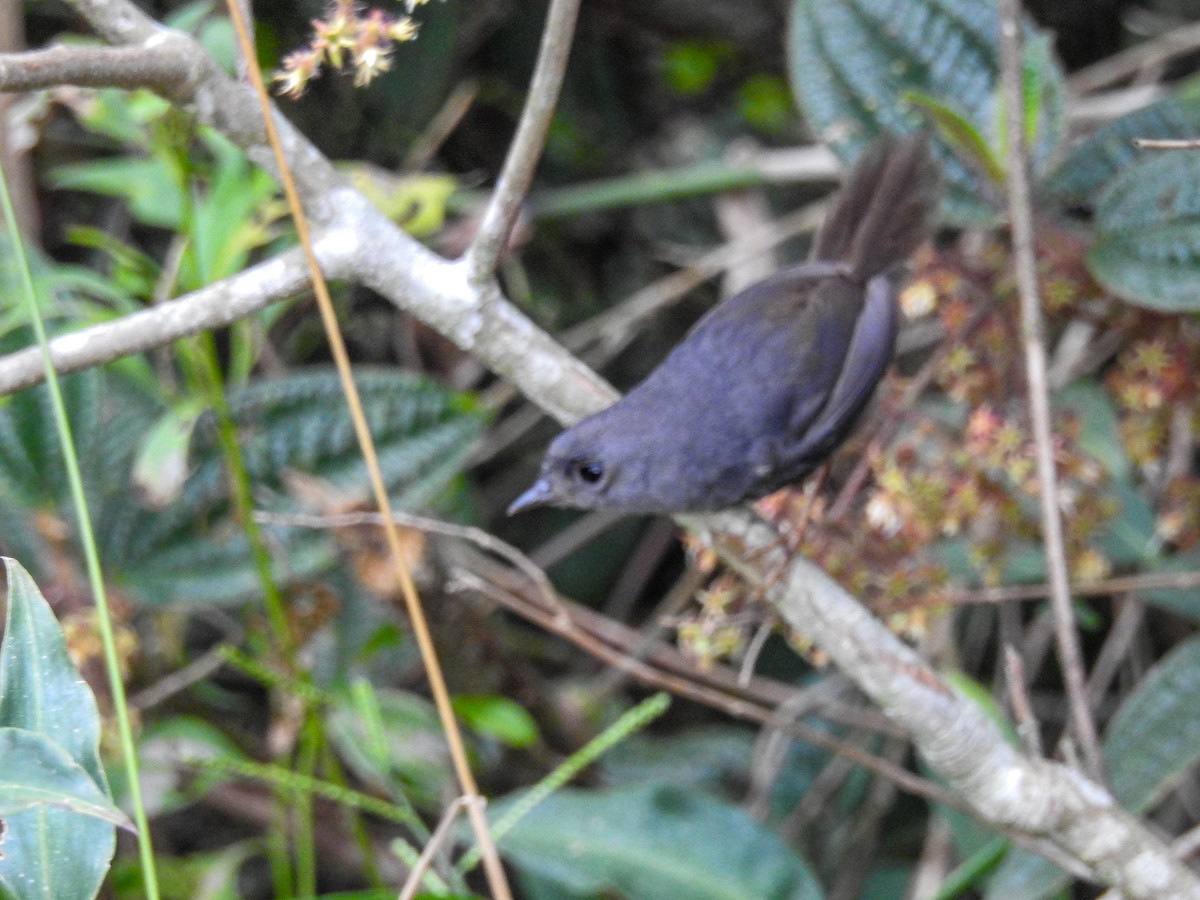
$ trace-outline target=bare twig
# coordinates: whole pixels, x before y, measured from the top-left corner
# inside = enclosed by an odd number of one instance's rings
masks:
[[[547,619],[538,623],[609,664],[625,671],[640,682],[722,710],[735,717],[779,728],[802,740],[838,754],[853,763],[883,775],[911,793],[961,808],[961,801],[952,794],[925,779],[876,757],[858,747],[846,743],[824,732],[744,701],[736,701],[711,687],[664,672],[645,662],[591,639],[577,626],[557,628]],[[487,598],[536,620],[539,614],[506,590],[472,573],[459,573],[457,588],[478,592]]]
[[[1005,670],[1009,696],[1018,732],[1028,753],[1035,758],[1040,758],[1043,754],[1039,724],[1033,712],[1027,688],[1022,655],[1010,644],[1005,644],[1004,649]]]
[[[426,873],[431,868],[435,856],[453,840],[452,830],[459,817],[470,803],[479,806],[478,815],[483,816],[483,797],[474,797],[458,797],[447,806],[438,825],[426,844],[408,876],[397,900],[412,900],[420,889]]]
[[[1183,26],[1108,57],[1074,73],[1070,79],[1071,90],[1079,94],[1090,93],[1104,87],[1137,75],[1143,70],[1161,65],[1176,56],[1195,51],[1200,47],[1200,22]]]
[[[519,125],[494,191],[484,212],[478,231],[462,260],[470,283],[479,284],[490,280],[528,191],[557,102],[568,58],[580,0],[551,0],[537,63]]]
[[[1125,600],[1094,663],[1087,687],[1090,701],[1094,704],[1099,704],[1116,674],[1144,619],[1146,605],[1137,599],[1130,598]]]
[[[1087,698],[1083,660],[1072,609],[1062,521],[1060,514],[1047,381],[1047,353],[1037,280],[1032,211],[1025,142],[1025,106],[1023,88],[1021,0],[999,0],[1002,80],[1005,99],[1008,148],[1008,194],[1015,268],[1020,302],[1030,408],[1040,489],[1044,548],[1055,618],[1057,645],[1074,729],[1088,772],[1098,779],[1103,777],[1103,763],[1097,731]]]
[[[479,83],[474,80],[467,80],[457,85],[419,137],[414,141],[405,158],[404,169],[410,171],[421,171],[431,163],[438,150],[458,125],[474,103],[479,93]]]
[[[549,612],[566,617],[555,591],[544,571],[519,549],[480,528],[452,523],[400,511],[392,510],[391,519],[395,524],[425,532],[443,535],[469,541],[511,563],[529,579]],[[260,511],[255,513],[255,520],[263,524],[316,529],[335,529],[368,525],[381,526],[384,520],[382,514],[375,512],[362,512],[335,514],[297,514]]]
[[[1165,139],[1135,138],[1132,142],[1134,146],[1140,149],[1169,150],[1181,150],[1200,149],[1200,139]]]
[[[1073,582],[1070,587],[1073,594],[1080,596],[1103,596],[1150,590],[1166,589],[1185,590],[1200,587],[1200,571],[1166,572],[1114,577],[1091,581]],[[952,592],[938,598],[938,604],[963,605],[979,603],[1006,603],[1031,600],[1040,600],[1050,596],[1051,588],[1047,582],[1037,584],[1004,586]]]

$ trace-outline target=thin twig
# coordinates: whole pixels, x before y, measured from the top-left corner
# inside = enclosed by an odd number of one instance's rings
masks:
[[[410,172],[422,171],[431,163],[440,148],[458,125],[474,103],[478,96],[480,88],[479,82],[473,79],[468,79],[457,85],[425,128],[421,135],[414,141],[405,158],[403,168]]]
[[[468,804],[476,804],[481,806],[484,802],[482,797],[474,797],[458,797],[451,802],[444,812],[440,821],[411,870],[399,895],[397,900],[412,900],[420,889],[426,873],[430,868],[437,853],[453,839],[452,828]],[[482,807],[478,814],[482,815]]]
[[[1011,704],[1018,731],[1028,754],[1039,759],[1043,754],[1039,724],[1033,712],[1027,688],[1022,655],[1010,644],[1005,644],[1004,649],[1004,656],[1007,686]]]
[[[1122,663],[1144,619],[1145,611],[1145,603],[1133,598],[1128,598],[1124,602],[1109,633],[1094,662],[1087,687],[1090,703],[1099,704]]]
[[[1096,726],[1088,704],[1083,661],[1072,608],[1054,454],[1047,383],[1047,353],[1037,280],[1031,201],[1025,142],[1025,105],[1023,90],[1021,0],[999,0],[1002,80],[1005,99],[1008,148],[1008,194],[1016,277],[1020,301],[1031,419],[1036,451],[1041,501],[1043,540],[1055,619],[1057,645],[1076,738],[1080,745],[1087,770],[1094,778],[1103,779],[1103,762]]]
[[[1134,146],[1140,149],[1169,150],[1179,150],[1200,149],[1200,139],[1166,139],[1134,138],[1132,142]]]
[[[1179,55],[1191,52],[1200,47],[1200,23],[1193,23],[1167,32],[1153,39],[1133,46],[1077,71],[1070,77],[1070,86],[1073,92],[1080,94],[1090,93],[1119,81],[1132,77],[1147,68],[1160,65]]]
[[[691,600],[707,576],[696,568],[688,568],[664,596],[640,630],[640,641],[626,650],[630,657],[644,661],[657,646],[669,629],[668,622],[680,613]],[[597,700],[613,694],[627,683],[630,674],[614,666],[602,672],[591,682],[592,697]]]
[[[504,607],[525,620],[581,645],[589,654],[596,645],[607,649],[596,655],[607,660],[606,652],[617,652],[627,659],[638,659],[668,677],[693,683],[726,700],[716,707],[734,716],[744,715],[740,710],[747,704],[765,709],[779,706],[795,694],[795,686],[761,676],[753,676],[748,684],[741,684],[735,671],[724,665],[703,666],[677,649],[660,641],[661,630],[649,629],[638,630],[561,597],[558,602],[567,611],[569,620],[565,622],[551,618],[541,603],[523,601],[530,592],[528,583],[486,556],[465,551],[459,562],[468,578],[480,578],[504,591]],[[871,708],[824,702],[815,714],[831,722],[890,736],[902,734],[901,730]],[[594,695],[608,688],[608,682],[599,680],[591,686]],[[688,584],[678,584],[677,595],[685,598],[689,595]],[[462,581],[462,575],[456,570],[455,577]]]
[[[590,639],[577,628],[560,629],[544,618],[538,624],[579,646],[603,661],[626,671],[642,683],[722,710],[735,717],[779,728],[806,742],[838,754],[853,763],[887,777],[906,791],[939,802],[946,802],[958,809],[963,809],[963,802],[951,793],[929,781],[819,730],[804,725],[745,701],[734,700],[711,688],[663,672],[646,663]],[[457,588],[475,592],[507,608],[535,619],[540,615],[518,597],[477,575],[464,572],[459,574]]]
[[[1189,590],[1200,586],[1200,570],[1179,572],[1165,572],[1113,577],[1097,580],[1071,582],[1070,589],[1073,595],[1098,597],[1152,590]],[[1051,595],[1051,585],[1044,583],[1003,586],[956,591],[938,597],[937,604],[958,606],[981,603],[996,604],[1045,599]],[[886,606],[888,610],[910,608],[914,603],[907,602]]]
[[[537,63],[519,124],[494,191],[484,212],[478,231],[462,260],[469,282],[479,285],[491,278],[529,189],[557,102],[568,59],[580,0],[552,0],[548,12]]]
[[[545,572],[519,549],[480,528],[456,524],[400,511],[392,510],[391,521],[400,526],[466,540],[505,559],[521,571],[535,587],[538,596],[550,612],[566,617],[558,597]],[[363,512],[332,514],[298,514],[261,511],[255,513],[254,519],[262,524],[317,529],[347,528],[366,525],[383,526],[384,518],[379,512]]]

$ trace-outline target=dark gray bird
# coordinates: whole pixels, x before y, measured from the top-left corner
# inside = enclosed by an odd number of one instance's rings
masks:
[[[889,271],[905,260],[929,233],[938,197],[938,174],[925,137],[918,136],[877,141],[854,166],[816,237],[811,261],[780,272],[721,303],[702,318],[656,370],[618,402],[561,433],[549,446],[537,481],[508,508],[510,513],[546,504],[641,513],[715,510],[765,495],[810,473],[846,438],[892,359],[899,315]]]

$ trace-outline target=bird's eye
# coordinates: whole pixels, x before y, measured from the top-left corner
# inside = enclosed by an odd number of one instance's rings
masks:
[[[579,479],[588,484],[594,484],[600,481],[604,474],[604,469],[601,464],[593,462],[577,462],[575,465],[575,472]]]

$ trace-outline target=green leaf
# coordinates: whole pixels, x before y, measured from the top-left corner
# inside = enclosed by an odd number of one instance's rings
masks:
[[[105,792],[100,789],[90,775],[56,743],[44,734],[18,728],[0,727],[0,818],[7,818],[31,808],[42,806],[58,808],[75,813],[94,817],[114,825],[132,829],[132,823],[122,811],[114,806]]]
[[[154,295],[162,271],[156,260],[115,236],[99,228],[76,225],[67,227],[66,239],[74,245],[100,251],[109,259],[108,277],[116,288],[129,296],[150,300]]]
[[[198,400],[193,400],[168,410],[145,435],[131,471],[133,485],[150,506],[157,508],[165,505],[179,496],[187,475],[187,458],[194,426],[202,410]]]
[[[788,70],[797,98],[812,127],[844,159],[851,159],[880,132],[908,133],[923,126],[925,117],[904,95],[914,91],[958,112],[993,147],[1000,146],[995,128],[998,121],[998,21],[995,6],[968,0],[792,0]],[[1038,110],[1037,139],[1032,148],[1035,171],[1043,171],[1054,158],[1065,133],[1065,89],[1062,74],[1042,38],[1031,26],[1027,26],[1026,84],[1037,89],[1038,102],[1026,106]],[[945,217],[958,224],[986,223],[995,219],[993,209],[981,199],[981,184],[944,144],[938,149],[945,168],[947,187]]]
[[[678,94],[688,96],[701,94],[711,87],[722,65],[732,59],[733,51],[729,43],[709,41],[683,41],[667,46],[663,58],[663,69],[668,85]]]
[[[351,698],[339,697],[339,702],[330,709],[326,720],[330,740],[344,758],[347,766],[359,778],[376,789],[408,797],[414,805],[427,809],[435,809],[449,786],[452,776],[439,721],[435,710],[426,700],[411,693],[389,689],[371,689],[368,703],[360,690]]]
[[[142,158],[126,156],[58,166],[48,172],[47,181],[53,188],[77,190],[125,199],[135,219],[149,225],[177,231],[183,224],[186,205],[176,169],[163,157]]]
[[[73,106],[83,125],[91,131],[105,136],[118,143],[145,149],[150,130],[148,126],[169,112],[171,107],[169,102],[148,90],[137,90],[131,91],[114,88],[105,88],[92,91],[83,91]]]
[[[93,695],[69,659],[63,634],[49,606],[24,568],[15,560],[4,558],[8,581],[6,622],[0,650],[0,728],[32,732],[57,749],[58,753],[90,780],[102,802],[110,798],[99,754],[100,717]],[[5,817],[7,827],[0,864],[0,894],[16,897],[91,897],[99,890],[115,848],[115,828],[106,821],[65,809],[40,805]],[[62,789],[62,783],[51,777],[49,789]]]
[[[537,743],[539,736],[536,721],[522,706],[502,696],[476,694],[472,695],[456,695],[452,702],[455,712],[469,728],[478,733],[493,737],[510,747],[519,748],[529,747]]]
[[[775,75],[760,73],[747,79],[738,89],[738,112],[748,124],[768,134],[781,133],[795,117],[795,109],[790,91],[785,81]]]
[[[1090,207],[1108,183],[1139,160],[1158,155],[1163,151],[1140,150],[1133,145],[1134,138],[1192,138],[1200,131],[1200,82],[1193,82],[1190,86],[1169,97],[1102,125],[1074,148],[1049,177],[1043,188],[1046,194],[1061,202]]]
[[[139,758],[143,800],[148,816],[153,817],[179,810],[196,802],[219,781],[233,777],[233,770],[220,766],[206,766],[202,764],[218,758],[242,760],[246,757],[235,742],[209,721],[186,716],[175,716],[168,719],[151,723],[139,740]]]
[[[213,157],[207,188],[196,196],[191,211],[191,219],[183,226],[191,239],[179,273],[179,291],[184,292],[194,290],[240,271],[245,267],[250,251],[267,243],[271,235],[260,217],[265,205],[278,191],[277,185],[265,172],[251,164],[241,149],[215,131],[203,130],[200,138]]]
[[[0,402],[0,481],[7,493],[31,506],[51,506],[66,494],[66,477],[62,453],[55,428],[49,394],[44,385],[17,392]],[[85,459],[92,450],[99,419],[99,376],[89,371],[63,378],[61,384],[67,414],[77,438],[77,450],[81,459]]]
[[[772,833],[737,807],[696,792],[663,785],[646,785],[605,792],[562,789],[538,806],[499,842],[500,849],[518,870],[531,895],[562,898],[591,898],[596,896],[683,897],[699,900],[758,898],[821,898],[823,893],[809,866]],[[518,798],[506,798],[490,806],[488,815],[497,821]]]
[[[1138,306],[1168,312],[1200,311],[1200,154],[1193,151],[1168,151],[1146,158],[1130,166],[1110,182],[1098,201],[1096,213],[1095,242],[1086,259],[1093,275],[1109,290]]]
[[[997,186],[1003,186],[1006,179],[1004,165],[979,129],[957,109],[934,98],[916,91],[906,91],[903,98],[923,110],[937,127],[940,135],[955,152],[957,157],[965,162],[972,163],[985,175],[990,183]]]
[[[1075,382],[1055,394],[1053,400],[1055,407],[1069,411],[1080,422],[1079,446],[1102,465],[1110,477],[1125,481],[1132,475],[1133,467],[1120,435],[1118,414],[1109,391],[1092,378]]]
[[[1200,654],[1200,637],[1194,637],[1177,646],[1152,668],[1118,710],[1109,723],[1104,743],[1104,750],[1114,794],[1124,807],[1135,813],[1144,812],[1156,803],[1200,757]]]

